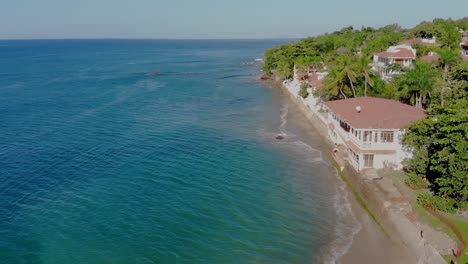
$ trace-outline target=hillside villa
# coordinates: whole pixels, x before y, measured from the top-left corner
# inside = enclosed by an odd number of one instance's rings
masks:
[[[412,157],[411,151],[402,145],[402,140],[404,132],[403,128],[407,125],[428,116],[424,110],[393,100],[371,97],[357,97],[355,98],[332,101],[323,103],[325,109],[328,110],[327,120],[328,132],[330,139],[337,145],[337,149],[345,150],[348,156],[348,161],[355,169],[359,171],[366,168],[373,168],[377,169],[386,168],[402,169],[402,159]]]
[[[431,38],[415,38],[407,40],[400,42],[400,44],[413,46],[416,45],[433,46],[437,46],[436,38],[435,36]]]
[[[401,74],[400,72],[392,68],[392,65],[399,64],[403,67],[412,67],[413,63],[416,58],[416,49],[412,48],[411,45],[405,44],[401,44],[396,46],[391,46],[385,51],[378,53],[374,54],[373,61],[371,65],[373,70],[374,70],[380,75],[382,79],[387,81],[391,79],[395,75]]]
[[[436,62],[440,60],[440,55],[439,55],[435,52],[429,52],[428,54],[422,57],[421,56],[421,60],[429,62]]]

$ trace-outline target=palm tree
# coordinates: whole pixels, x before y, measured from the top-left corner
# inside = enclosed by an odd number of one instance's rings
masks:
[[[364,92],[364,96],[367,96],[368,85],[372,87],[374,86],[374,81],[372,77],[372,73],[370,63],[371,62],[368,56],[362,55],[362,53],[359,59],[356,64],[356,70],[357,74],[363,77],[364,77],[364,88],[365,86]]]
[[[439,51],[440,58],[439,63],[440,66],[443,70],[443,78],[444,82],[447,82],[447,79],[448,73],[451,67],[457,64],[461,59],[461,58],[458,51],[457,50],[453,50],[446,47],[445,48],[441,48]],[[443,86],[440,93],[441,101],[441,106],[444,106],[445,102],[443,95],[446,89],[446,85],[443,85]]]
[[[443,70],[443,79],[446,80],[447,78],[448,73],[451,67],[457,64],[461,59],[460,54],[457,50],[453,50],[448,48],[441,48],[439,51],[440,59],[439,64]]]
[[[350,90],[346,83],[346,77],[345,72],[336,67],[330,67],[329,73],[326,77],[325,82],[326,83],[325,88],[323,91],[324,95],[325,94],[329,97],[333,97],[337,98],[341,95],[344,99],[349,98],[346,94],[350,92]]]
[[[429,98],[436,85],[437,81],[438,70],[429,63],[428,62],[418,61],[413,69],[408,70],[405,74],[400,76],[400,86],[403,88],[400,92],[400,98],[408,98],[409,96],[409,101],[419,108],[423,108],[423,102],[425,102],[428,96]]]
[[[353,96],[354,97],[356,97],[356,91],[353,84],[357,82],[356,78],[356,74],[352,55],[347,54],[343,54],[338,58],[338,62],[337,64],[338,68],[346,77],[350,86]]]

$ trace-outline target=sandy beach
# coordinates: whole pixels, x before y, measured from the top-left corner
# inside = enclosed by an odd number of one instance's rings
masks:
[[[393,232],[393,228],[386,229],[389,235],[384,232],[382,228],[374,221],[366,210],[362,206],[348,188],[344,188],[353,213],[360,224],[361,228],[353,237],[351,233],[349,239],[352,243],[348,250],[336,261],[339,263],[417,263],[417,259],[411,249],[403,245],[402,240],[398,232]],[[331,153],[333,147],[326,138],[327,134],[326,126],[310,111],[302,105],[294,98],[291,95],[280,82],[275,82],[270,84],[275,89],[279,89],[293,102],[290,106],[290,113],[292,117],[298,120],[307,132],[308,136],[315,137],[319,134],[323,141],[323,151]],[[337,177],[336,180],[338,185],[342,180]]]
[[[351,247],[347,253],[339,259],[339,263],[347,264],[348,263],[387,263],[391,264],[404,263],[416,263],[417,261],[408,249],[398,244],[389,238],[362,207],[358,203],[354,197],[349,199],[354,213],[358,219],[362,227],[360,231],[354,236]]]

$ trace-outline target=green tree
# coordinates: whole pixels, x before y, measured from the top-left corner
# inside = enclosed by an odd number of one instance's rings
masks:
[[[456,21],[455,22],[458,28],[459,28],[465,31],[468,31],[468,17],[463,17],[465,18],[462,18]]]
[[[370,65],[371,61],[369,57],[365,55],[361,55],[358,60],[355,67],[357,75],[358,75],[364,78],[364,96],[367,96],[368,86],[373,87],[374,85],[374,74],[371,69]]]
[[[430,112],[429,118],[418,121],[408,127],[403,140],[404,144],[413,150],[413,158],[404,162],[408,170],[419,175],[426,175],[431,181],[433,185],[435,193],[440,196],[453,198],[460,202],[468,202],[468,96],[468,63],[463,63],[458,65],[454,66],[448,77],[451,86],[448,91],[448,95],[445,106],[434,106]]]
[[[461,59],[460,54],[457,50],[453,50],[446,47],[444,48],[439,49],[438,54],[439,52],[440,58],[439,63],[443,71],[443,75],[442,75],[444,83],[444,84],[441,89],[440,94],[440,101],[442,106],[444,106],[445,102],[444,95],[448,85],[447,80],[447,76],[451,67],[452,67],[458,64]]]
[[[461,60],[460,54],[458,49],[454,50],[453,50],[446,47],[438,50],[438,54],[440,55],[440,59],[439,63],[440,65],[443,70],[443,79],[445,80],[447,79],[447,75],[449,71],[453,66],[458,64]]]
[[[410,33],[412,35],[415,37],[424,38],[432,38],[432,37],[437,35],[437,28],[432,22],[424,21],[423,21],[411,30]]]
[[[335,70],[339,72],[338,76],[344,77],[344,79],[339,81],[343,87],[342,88],[343,92],[344,90],[345,85],[346,87],[350,88],[353,97],[356,97],[356,90],[354,86],[354,85],[357,81],[356,67],[355,62],[355,56],[348,53],[343,53],[338,57],[336,63],[331,67]]]
[[[414,68],[407,70],[405,74],[401,75],[400,80],[400,84],[401,88],[400,93],[400,99],[406,100],[414,105],[419,108],[423,108],[423,103],[425,103],[427,98],[430,97],[436,86],[438,75],[438,70],[431,64],[427,62],[421,61],[416,61]]]
[[[468,200],[468,105],[468,100],[462,100],[457,108],[442,108],[438,109],[438,114],[433,117],[435,121],[431,138],[433,139],[430,146],[431,157],[429,162],[430,170],[438,176],[435,182],[437,184],[439,193],[444,196],[448,196],[464,201]]]
[[[325,79],[325,88],[320,91],[320,95],[324,95],[327,99],[342,98],[347,98],[351,92],[351,90],[347,84],[347,80],[346,73],[340,69],[336,67],[329,68],[329,72]]]
[[[449,49],[453,49],[458,48],[458,46],[461,40],[461,35],[454,22],[449,20],[445,20],[439,19],[434,21],[434,23],[437,27],[440,36],[438,40],[442,45],[443,47],[447,47]]]
[[[287,61],[280,61],[277,63],[276,72],[276,73],[280,78],[285,79],[291,78],[293,75],[293,66]]]
[[[357,81],[357,76],[355,68],[355,56],[347,53],[342,53],[336,60],[329,68],[329,73],[326,78],[326,86],[324,90],[328,97],[335,98],[340,96],[344,98],[348,98],[350,96],[356,97],[356,92],[355,85]]]

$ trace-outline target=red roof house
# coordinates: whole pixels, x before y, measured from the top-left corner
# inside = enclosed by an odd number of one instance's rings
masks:
[[[401,163],[403,159],[412,156],[410,152],[402,146],[401,142],[404,132],[404,127],[416,121],[427,117],[427,113],[422,109],[404,104],[398,101],[380,98],[370,97],[357,97],[348,99],[325,102],[324,105],[328,112],[328,124],[329,135],[333,142],[338,145],[344,145],[348,152],[350,163],[358,170],[365,168],[384,168],[391,165],[395,168],[401,168]]]

